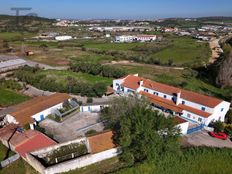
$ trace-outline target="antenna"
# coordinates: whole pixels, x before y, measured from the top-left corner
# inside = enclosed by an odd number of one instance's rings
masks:
[[[28,11],[32,9],[33,8],[28,8],[24,7],[26,8],[18,7],[14,7],[16,8],[11,8],[12,11],[16,11],[16,23],[18,26],[19,20],[19,12],[22,11]]]

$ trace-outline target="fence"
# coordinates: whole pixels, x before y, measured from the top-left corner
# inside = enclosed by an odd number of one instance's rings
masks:
[[[204,128],[204,124],[202,124],[193,128],[188,129],[187,134],[191,134],[198,131],[202,130]]]
[[[12,156],[3,161],[1,161],[0,166],[1,164],[1,168],[3,168],[7,166],[20,158],[20,155],[18,154],[16,154]]]

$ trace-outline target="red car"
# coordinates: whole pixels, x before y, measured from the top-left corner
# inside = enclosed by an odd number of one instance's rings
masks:
[[[224,140],[227,140],[228,137],[227,134],[226,134],[222,132],[217,133],[215,132],[209,132],[209,135],[216,138]]]

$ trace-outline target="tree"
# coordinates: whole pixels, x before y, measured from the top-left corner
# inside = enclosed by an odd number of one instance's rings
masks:
[[[115,133],[114,138],[115,142],[122,148],[123,153],[122,158],[126,163],[130,164],[134,162],[140,162],[146,160],[153,160],[157,159],[161,156],[170,153],[168,152],[176,153],[180,152],[179,144],[178,139],[180,132],[175,126],[172,118],[167,118],[162,114],[157,111],[153,111],[149,106],[147,101],[145,99],[137,97],[130,96],[127,98],[118,98],[113,100],[111,106],[107,109],[102,112],[101,118],[106,121],[106,127],[113,129]]]
[[[231,124],[232,124],[232,110],[231,109],[227,112],[226,117],[226,123]]]
[[[214,132],[222,132],[224,130],[224,126],[222,122],[220,121],[215,121],[213,124]]]

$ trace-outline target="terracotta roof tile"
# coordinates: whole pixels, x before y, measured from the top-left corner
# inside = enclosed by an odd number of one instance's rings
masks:
[[[174,117],[173,121],[175,122],[173,123],[180,124],[185,123],[189,121],[184,120],[184,119],[177,116],[175,117]]]
[[[113,142],[113,132],[111,131],[106,131],[108,132],[99,133],[99,134],[88,137],[89,145],[90,145],[91,153],[97,153],[108,150],[112,148],[115,148],[116,146]]]
[[[173,95],[179,92],[181,92],[181,98],[189,101],[213,108],[222,102],[224,100],[222,100],[212,97],[189,91],[175,87],[160,83],[149,80],[144,78],[131,75],[127,75],[129,76],[125,77],[124,81],[121,85],[135,90],[139,87],[139,81],[142,80],[143,80],[143,87],[145,87],[153,90],[171,95]]]
[[[57,143],[45,135],[39,132],[35,132],[37,133],[32,137],[23,142],[19,145],[17,146],[15,150],[22,156],[25,157],[27,153],[47,147],[53,145],[57,144]]]
[[[184,110],[185,110],[194,114],[207,118],[212,115],[212,114],[201,110],[190,107],[185,105],[179,104],[178,106]]]
[[[175,112],[181,113],[183,109],[182,109],[175,104],[174,102],[167,99],[162,98],[148,93],[143,91],[139,93],[145,96],[149,98],[147,99],[149,99],[151,103],[158,105],[167,109],[169,109]]]

